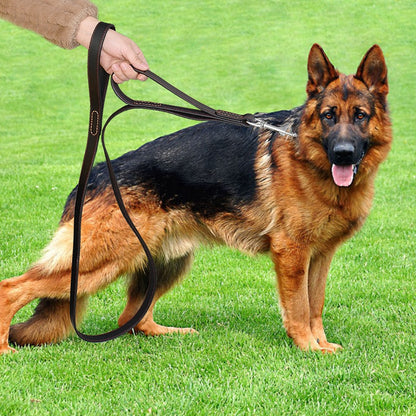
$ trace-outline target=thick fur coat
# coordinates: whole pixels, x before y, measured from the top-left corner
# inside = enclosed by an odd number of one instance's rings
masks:
[[[338,72],[318,45],[314,45],[309,53],[308,66],[307,99],[304,105],[293,110],[257,115],[271,123],[297,135],[295,137],[258,129],[210,122],[200,124],[158,139],[122,156],[113,162],[126,207],[154,257],[158,274],[157,292],[151,308],[135,330],[148,335],[158,335],[173,332],[194,332],[189,328],[178,328],[159,325],[153,321],[153,308],[158,299],[178,281],[190,267],[195,249],[203,243],[225,244],[251,254],[269,253],[274,264],[284,327],[297,346],[303,350],[337,351],[341,345],[327,341],[322,320],[326,281],[331,261],[337,247],[361,227],[370,211],[374,190],[374,180],[380,163],[387,157],[392,141],[391,126],[387,110],[387,70],[381,49],[374,45],[362,59],[355,75],[346,76]],[[75,189],[68,198],[58,230],[39,261],[23,275],[0,282],[0,353],[10,351],[8,340],[19,345],[53,343],[65,338],[71,331],[69,316],[69,299]],[[124,275],[129,279],[126,307],[119,319],[119,325],[127,322],[139,308],[147,286],[146,256],[117,208],[105,166],[99,163],[94,169],[89,181],[83,220],[79,283],[79,319],[89,296]],[[26,322],[10,326],[12,318],[19,309],[35,298],[42,298],[33,316]]]

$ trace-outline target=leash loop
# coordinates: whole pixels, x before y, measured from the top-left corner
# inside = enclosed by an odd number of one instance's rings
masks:
[[[149,249],[129,216],[122,199],[107,150],[102,135],[102,142],[113,191],[120,209],[126,221],[141,243],[148,260],[147,266],[149,282],[142,305],[136,313],[128,322],[116,329],[102,334],[94,335],[87,335],[78,330],[76,320],[76,307],[78,291],[79,266],[81,242],[81,225],[83,208],[89,176],[94,162],[102,127],[103,111],[109,76],[100,65],[100,58],[102,47],[108,29],[115,29],[113,25],[101,22],[96,27],[92,36],[88,53],[88,75],[90,99],[90,120],[87,144],[82,165],[75,202],[74,221],[73,251],[71,275],[70,302],[70,319],[76,334],[82,339],[89,342],[104,342],[116,338],[134,328],[142,319],[151,305],[156,291],[157,280],[155,264]]]
[[[149,70],[144,71],[131,66],[136,72],[144,75],[186,102],[197,108],[195,109],[147,101],[135,100],[129,97],[121,90],[119,85],[111,77],[111,85],[116,96],[130,107],[146,109],[170,113],[174,115],[199,121],[208,121],[213,120],[231,124],[248,126],[249,122],[254,123],[256,119],[253,114],[247,114],[243,115],[222,110],[216,110],[204,104],[180,90],[156,74]]]
[[[165,104],[155,102],[135,100],[126,95],[120,88],[120,86],[111,77],[111,82],[112,88],[117,97],[128,106],[123,111],[133,108],[139,108],[165,112],[182,117],[200,121],[206,121],[213,120],[232,124],[256,127],[261,129],[268,130],[293,137],[298,136],[294,133],[288,132],[262,120],[250,113],[243,115],[222,110],[216,110],[200,102],[177,88],[156,74],[149,70],[141,70],[131,66],[135,71],[146,76],[154,81],[183,100],[197,108],[195,109]]]

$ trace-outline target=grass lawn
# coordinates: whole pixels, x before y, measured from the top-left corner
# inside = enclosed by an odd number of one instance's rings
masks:
[[[344,345],[344,352],[329,356],[298,351],[286,336],[279,316],[272,264],[267,257],[250,258],[225,248],[200,249],[190,276],[158,303],[155,320],[167,325],[195,327],[200,335],[151,338],[126,336],[105,344],[90,345],[74,337],[54,346],[19,349],[19,353],[0,357],[0,415],[254,415],[416,415],[416,285],[416,166],[415,114],[416,46],[415,36],[416,4],[413,0],[347,1],[343,2],[310,0],[270,1],[174,1],[97,0],[102,20],[112,22],[141,46],[154,71],[210,106],[240,113],[286,109],[302,104],[305,98],[307,53],[314,42],[321,43],[332,62],[344,72],[353,73],[367,49],[377,42],[383,49],[389,69],[391,115],[395,132],[392,152],[379,171],[373,210],[363,230],[339,250],[331,267],[324,318],[329,340]],[[23,273],[38,257],[57,226],[66,197],[77,181],[87,133],[88,105],[85,49],[69,51],[59,49],[34,34],[0,20],[0,187],[0,280]],[[106,134],[110,152],[113,158],[153,138],[189,125],[189,121],[155,113],[130,112],[117,119]],[[92,299],[83,329],[90,333],[108,330],[114,325],[125,301],[123,282],[118,282]],[[178,102],[150,81],[122,87],[136,98]],[[17,314],[15,321],[27,319],[35,305],[29,305]],[[120,104],[110,93],[106,111],[114,110]]]

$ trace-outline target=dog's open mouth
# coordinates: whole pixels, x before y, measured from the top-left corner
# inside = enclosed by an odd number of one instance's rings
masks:
[[[333,164],[331,170],[333,179],[335,184],[340,187],[349,187],[352,183],[355,175],[358,169],[358,165],[354,164],[348,165],[337,165]]]

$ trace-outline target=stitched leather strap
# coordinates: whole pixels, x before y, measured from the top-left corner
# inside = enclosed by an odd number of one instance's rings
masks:
[[[76,306],[78,287],[79,265],[81,242],[81,226],[83,206],[89,177],[95,158],[101,132],[104,104],[109,76],[100,65],[100,58],[103,42],[109,29],[114,29],[114,25],[100,22],[95,29],[91,39],[88,55],[88,73],[90,100],[90,118],[87,144],[82,165],[75,204],[74,221],[73,255],[72,262],[70,298],[70,316],[72,324],[78,336],[87,342],[104,342],[115,338],[127,332],[136,326],[144,316],[151,305],[156,289],[157,278],[154,261],[147,246],[131,220],[123,203],[107,150],[103,141],[103,146],[112,185],[115,196],[121,211],[125,219],[142,245],[148,260],[149,282],[143,303],[133,318],[117,329],[99,335],[88,335],[81,332],[77,329],[76,316]]]
[[[111,84],[114,92],[128,107],[122,111],[134,108],[138,108],[166,112],[178,116],[200,121],[207,121],[212,120],[234,124],[248,126],[258,122],[253,114],[248,114],[242,115],[221,110],[216,110],[198,101],[177,88],[156,74],[149,70],[144,71],[131,67],[137,72],[145,75],[157,83],[183,100],[197,108],[195,109],[147,101],[134,100],[127,96],[111,78]]]
[[[198,101],[172,85],[162,78],[149,70],[145,71],[132,67],[135,71],[145,75],[157,83],[183,100],[197,108],[191,108],[147,101],[134,100],[126,95],[115,82],[111,78],[111,82],[114,93],[127,105],[121,108],[111,115],[109,121],[122,112],[133,109],[146,109],[169,113],[174,115],[199,121],[209,121],[209,120],[250,127],[255,127],[277,133],[287,136],[296,137],[297,133],[285,131],[279,127],[269,123],[263,119],[257,117],[253,114],[248,113],[243,115],[222,110],[216,110]]]

